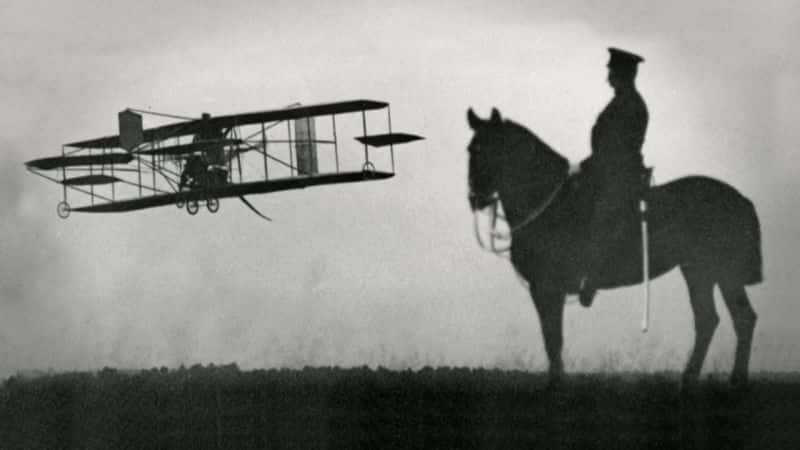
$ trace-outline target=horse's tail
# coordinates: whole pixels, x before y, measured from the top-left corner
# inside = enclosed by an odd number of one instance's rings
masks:
[[[747,285],[756,284],[763,281],[763,264],[761,244],[761,233],[759,220],[753,204],[750,200],[745,199],[746,207],[744,212],[745,216],[744,227],[743,231],[745,235],[744,243],[742,267],[743,283]]]
[[[719,267],[725,268],[721,274],[721,280],[740,286],[756,284],[763,281],[763,266],[760,223],[753,203],[745,197],[737,193],[737,197],[730,206],[735,205],[730,211],[731,215],[727,226],[716,230],[721,233],[717,236],[722,238],[723,249],[720,255],[727,261]]]
[[[763,281],[763,267],[760,223],[753,203],[734,188],[720,181],[705,177],[687,177],[673,184],[678,189],[675,196],[684,199],[683,207],[689,209],[684,213],[694,222],[695,236],[694,247],[695,263],[707,266],[707,270],[720,282],[741,286],[756,284]]]

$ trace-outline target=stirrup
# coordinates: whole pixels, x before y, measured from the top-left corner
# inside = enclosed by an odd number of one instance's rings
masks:
[[[597,293],[597,289],[593,286],[589,286],[589,276],[585,276],[581,278],[579,290],[578,295],[579,301],[581,305],[587,308],[591,306]]]
[[[642,172],[642,182],[643,180],[645,186],[651,186],[652,182],[652,176],[654,168],[652,167],[645,167]]]

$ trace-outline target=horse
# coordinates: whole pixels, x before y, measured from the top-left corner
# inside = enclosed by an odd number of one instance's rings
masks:
[[[569,162],[523,125],[502,118],[496,107],[488,120],[479,118],[470,107],[466,116],[473,135],[468,147],[469,160],[468,177],[470,207],[474,213],[501,202],[511,234],[510,259],[515,270],[526,281],[539,318],[549,365],[549,385],[559,385],[565,376],[562,357],[563,335],[563,314],[566,296],[579,291],[584,270],[581,263],[587,248],[585,202],[581,202],[576,175],[569,174]],[[705,176],[690,176],[647,188],[643,193],[647,206],[649,261],[649,277],[656,278],[678,266],[687,285],[694,318],[695,342],[681,377],[681,386],[696,385],[711,340],[719,321],[714,302],[714,286],[719,287],[733,323],[737,342],[730,382],[735,386],[746,386],[753,334],[757,318],[744,287],[763,281],[759,222],[753,203],[732,187],[720,181]],[[633,225],[622,244],[604,255],[605,264],[594,279],[600,289],[611,289],[643,282],[641,231]]]

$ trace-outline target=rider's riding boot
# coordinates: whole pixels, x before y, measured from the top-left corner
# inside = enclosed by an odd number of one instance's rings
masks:
[[[597,290],[596,284],[597,278],[601,273],[606,273],[604,265],[609,261],[605,255],[609,252],[614,252],[618,250],[626,234],[631,232],[629,227],[624,221],[625,219],[618,219],[616,223],[610,223],[610,220],[601,221],[593,227],[586,253],[585,268],[584,276],[581,280],[579,295],[580,303],[585,307],[591,306]],[[618,213],[620,217],[624,213]]]
[[[588,247],[586,262],[586,269],[585,274],[581,280],[579,290],[579,300],[581,305],[588,308],[592,304],[597,291],[593,277],[596,276],[598,263],[600,256],[599,247],[596,243],[592,243]]]
[[[593,286],[592,281],[587,275],[581,280],[581,284],[579,294],[579,300],[581,305],[587,308],[592,304],[597,291],[597,289]]]

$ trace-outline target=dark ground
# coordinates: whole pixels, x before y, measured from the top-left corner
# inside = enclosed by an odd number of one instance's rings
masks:
[[[122,372],[106,369],[98,373],[49,374],[33,378],[11,377],[0,387],[0,449],[58,449],[177,448],[212,449],[293,448],[645,448],[695,448],[800,449],[800,375],[755,375],[748,391],[732,391],[722,379],[704,379],[692,394],[680,395],[677,374],[571,375],[564,386],[556,392],[546,390],[546,375],[537,373],[460,369],[428,369],[400,372],[384,370],[318,368],[301,370],[239,371],[235,366],[195,367],[189,369]]]

